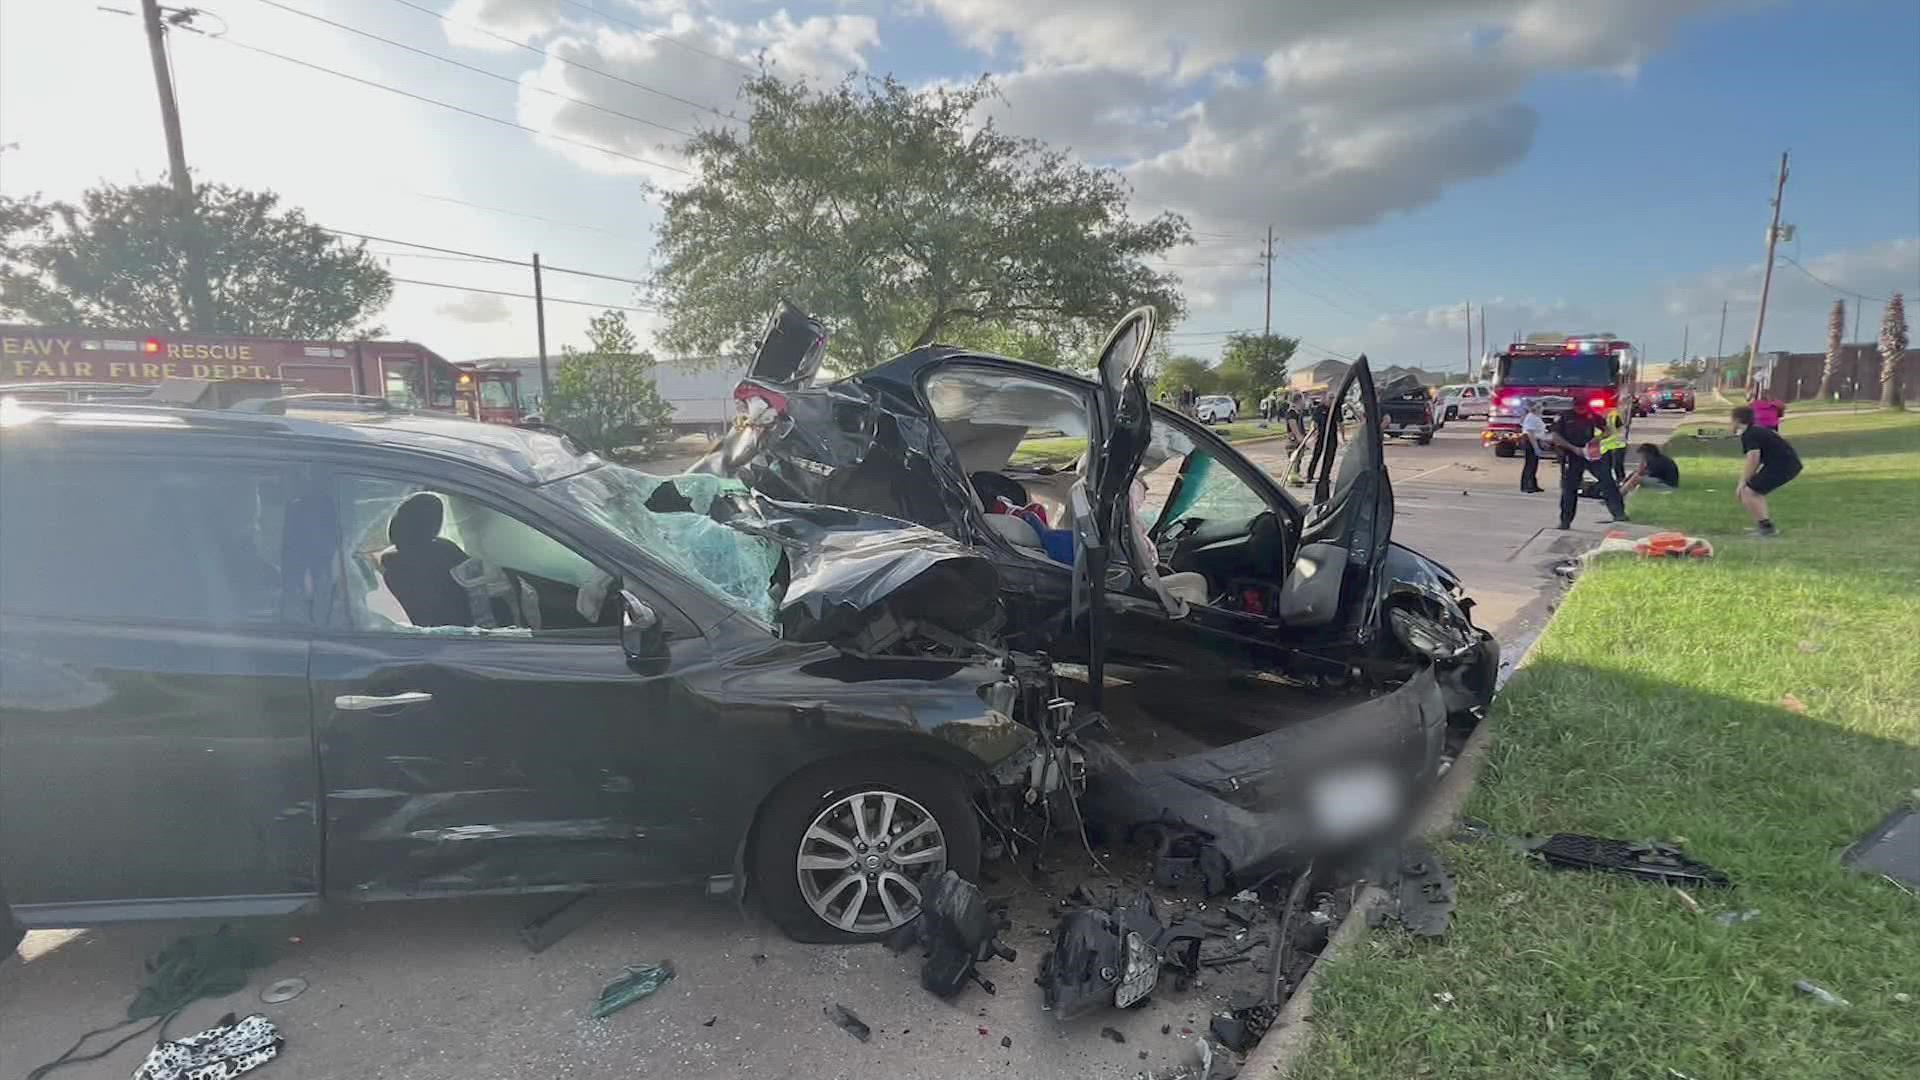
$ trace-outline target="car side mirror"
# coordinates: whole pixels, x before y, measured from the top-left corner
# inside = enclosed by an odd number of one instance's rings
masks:
[[[666,655],[666,634],[662,620],[653,608],[629,591],[622,591],[623,610],[620,638],[623,650],[630,662],[655,661]]]

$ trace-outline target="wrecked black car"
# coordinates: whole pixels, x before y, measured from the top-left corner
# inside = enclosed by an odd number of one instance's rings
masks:
[[[1009,646],[1085,661],[1090,610],[1075,569],[1089,520],[1106,526],[1108,610],[1101,636],[1109,662],[1203,678],[1268,675],[1326,685],[1397,686],[1430,665],[1456,720],[1465,720],[1492,698],[1499,646],[1471,622],[1472,602],[1451,570],[1392,540],[1393,500],[1381,444],[1388,417],[1363,356],[1329,400],[1343,423],[1326,425],[1306,506],[1207,427],[1146,399],[1140,370],[1109,369],[1110,347],[1097,380],[964,349],[930,345],[848,378],[815,384],[827,343],[822,326],[783,303],[735,396],[742,412],[735,428],[695,470],[730,475],[773,497],[861,508],[934,528],[986,554],[1001,574]],[[1151,317],[1134,323],[1137,342],[1151,342]]]
[[[851,510],[782,504],[715,477],[656,478],[601,460],[556,434],[379,410],[208,411],[129,405],[8,404],[0,417],[0,929],[294,911],[320,900],[366,901],[489,893],[581,892],[644,884],[747,881],[770,916],[793,937],[819,940],[875,938],[909,921],[944,869],[975,875],[983,841],[973,798],[999,774],[1024,784],[1036,737],[1024,707],[1054,699],[1050,670],[1017,667],[993,645],[1000,617],[995,568],[977,552],[927,529]]]

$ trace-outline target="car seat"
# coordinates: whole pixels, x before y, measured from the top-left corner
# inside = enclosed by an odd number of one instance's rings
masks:
[[[438,535],[444,519],[444,504],[437,494],[422,492],[411,496],[395,511],[389,523],[388,537],[393,547],[379,556],[381,577],[414,626],[472,626],[473,620],[468,594],[452,574],[453,568],[468,560],[468,554],[454,542]]]
[[[1282,585],[1278,612],[1282,622],[1288,625],[1307,627],[1324,625],[1332,621],[1339,611],[1341,592],[1348,556],[1346,548],[1330,543],[1318,542],[1304,545],[1298,553],[1292,571]]]

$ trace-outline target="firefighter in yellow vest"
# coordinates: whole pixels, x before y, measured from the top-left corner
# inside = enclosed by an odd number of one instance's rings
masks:
[[[1603,460],[1612,471],[1617,483],[1624,479],[1628,431],[1627,423],[1617,405],[1606,413],[1599,441]]]

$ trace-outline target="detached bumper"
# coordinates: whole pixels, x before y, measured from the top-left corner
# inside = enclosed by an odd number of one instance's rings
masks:
[[[1276,869],[1358,848],[1396,834],[1437,780],[1448,712],[1446,696],[1430,667],[1388,694],[1213,750],[1161,762],[1133,765],[1104,745],[1089,748],[1088,815],[1094,822],[1131,832],[1158,830],[1171,841],[1196,840],[1230,883],[1243,886]]]

